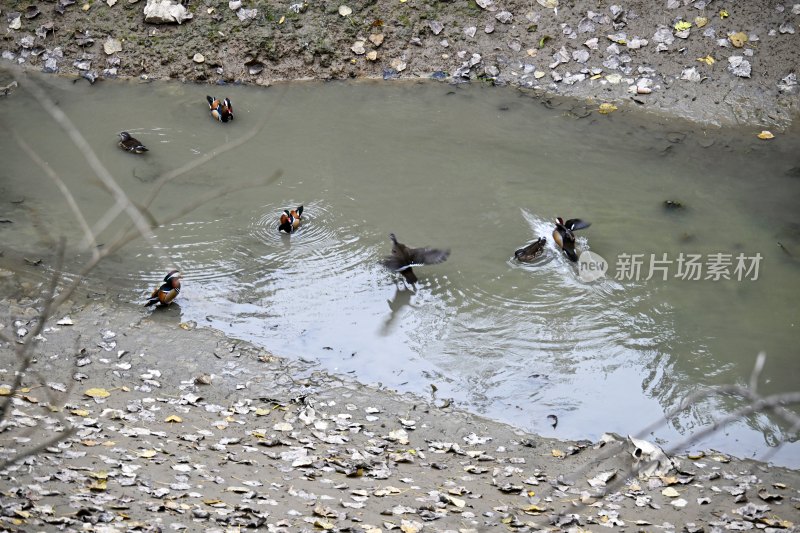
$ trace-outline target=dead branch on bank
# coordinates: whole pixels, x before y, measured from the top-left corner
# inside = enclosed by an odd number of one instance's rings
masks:
[[[706,437],[722,430],[728,425],[753,414],[768,413],[774,414],[790,426],[784,438],[771,450],[757,460],[766,461],[776,453],[800,427],[800,418],[786,407],[800,405],[800,392],[789,392],[762,396],[758,391],[759,378],[766,362],[766,356],[763,352],[758,354],[747,386],[735,385],[712,386],[698,391],[688,396],[676,407],[667,412],[664,416],[637,432],[633,438],[642,439],[667,424],[682,412],[696,405],[704,399],[714,397],[737,397],[745,400],[746,404],[711,424],[664,449],[668,457],[681,453]],[[634,479],[647,476],[647,472],[659,466],[658,461],[638,461],[634,459],[631,466],[623,471],[615,474],[614,478],[607,482],[601,491],[605,494],[613,492]],[[605,444],[607,450],[590,463],[574,472],[570,478],[576,479],[586,474],[606,461],[615,457],[622,453],[628,453],[627,447],[617,441],[621,445]],[[589,502],[581,502],[575,504],[572,510],[579,511],[589,506]],[[542,498],[552,495],[557,487],[553,486],[548,493],[542,494]]]
[[[36,317],[31,320],[36,325],[20,340],[0,332],[0,340],[10,347],[16,364],[14,379],[9,389],[4,389],[0,402],[0,433],[13,426],[10,420],[12,406],[18,400],[26,379],[35,378],[44,384],[46,379],[33,368],[38,340],[47,323],[62,304],[71,298],[91,272],[106,258],[138,238],[142,238],[152,246],[164,266],[174,264],[158,244],[153,230],[169,223],[216,199],[241,190],[273,184],[283,173],[278,169],[270,176],[253,180],[243,184],[217,188],[191,201],[174,212],[157,219],[148,209],[160,190],[172,180],[249,141],[262,131],[270,114],[270,109],[265,110],[264,115],[255,127],[240,137],[160,177],[153,186],[143,206],[136,205],[100,161],[95,152],[75,125],[32,76],[15,67],[3,67],[15,80],[21,90],[27,91],[67,135],[86,160],[93,172],[113,198],[115,204],[91,227],[65,182],[18,132],[10,127],[14,140],[39,168],[55,183],[82,229],[81,249],[91,249],[92,256],[77,269],[77,275],[63,287],[64,258],[67,244],[65,238],[61,238],[55,263],[46,288],[41,297],[41,308]],[[25,450],[0,459],[0,472],[27,458],[39,454],[73,434],[76,430],[63,414],[71,386],[58,398],[47,389],[49,414],[55,416],[64,429]],[[127,216],[129,223],[101,249],[97,247],[98,236],[123,214]]]

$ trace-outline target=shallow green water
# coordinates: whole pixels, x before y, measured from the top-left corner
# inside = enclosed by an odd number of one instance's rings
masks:
[[[140,203],[158,176],[247,133],[266,115],[266,127],[253,140],[166,185],[150,210],[159,219],[216,187],[241,183],[282,170],[282,178],[271,186],[234,193],[157,230],[157,240],[168,261],[139,240],[104,263],[97,275],[130,302],[138,303],[173,263],[185,272],[184,290],[179,298],[182,317],[258,343],[279,354],[318,360],[324,368],[395,388],[448,398],[476,411],[549,436],[596,439],[603,432],[635,433],[705,385],[747,382],[758,351],[768,353],[761,392],[787,391],[798,388],[798,297],[800,293],[800,225],[798,220],[800,135],[795,131],[763,143],[749,130],[697,131],[680,122],[623,114],[585,116],[585,105],[545,101],[512,90],[427,83],[302,84],[266,89],[105,82],[93,87],[50,79],[48,91],[81,131],[122,188]],[[12,126],[62,176],[93,225],[111,205],[111,198],[63,133],[22,90],[0,102],[4,123],[0,138],[0,215],[14,221],[1,227],[3,247],[46,255],[61,232],[76,246],[82,234],[59,192],[19,149],[9,131]],[[753,414],[692,446],[758,457],[788,435],[772,416]],[[593,226],[579,233],[580,249],[598,253],[611,264],[607,278],[586,283],[551,244],[552,221],[555,216],[586,218]],[[408,244],[451,248],[448,262],[417,269],[420,281],[414,293],[377,262],[390,250],[389,231]],[[653,436],[673,444],[744,404],[733,398],[712,398],[684,411]],[[715,254],[730,254],[729,280],[677,278],[679,254],[699,254],[704,279]],[[232,98],[237,118],[230,125],[212,122],[204,102],[207,91]],[[291,238],[277,234],[277,218],[282,208],[305,204],[305,224]],[[549,238],[547,254],[531,266],[515,263],[512,252],[541,234]],[[116,147],[116,133],[126,129],[151,149],[144,157],[124,153]],[[617,279],[623,254],[642,254],[641,279]],[[800,446],[793,441],[776,454],[776,462],[800,467]],[[739,253],[748,265],[760,253],[759,270],[736,279]],[[651,279],[646,281],[653,258],[667,260]],[[685,209],[665,210],[666,199],[682,201]],[[19,108],[26,109],[24,121],[9,120]],[[71,256],[73,272],[86,255]],[[554,430],[546,417],[552,413],[560,420]],[[99,240],[108,241],[117,225]]]

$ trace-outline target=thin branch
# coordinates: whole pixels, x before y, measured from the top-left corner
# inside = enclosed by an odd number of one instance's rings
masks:
[[[76,432],[77,428],[71,426],[63,432],[58,434],[50,439],[23,452],[17,454],[10,458],[0,461],[0,471],[4,470],[8,467],[29,457],[39,454],[51,446],[71,436]]]
[[[10,393],[0,405],[0,420],[5,420],[8,410],[11,405],[13,396],[20,387],[26,370],[30,367],[33,356],[31,350],[36,337],[41,333],[55,306],[55,294],[61,274],[65,251],[65,239],[62,237],[59,243],[55,269],[45,295],[43,308],[38,317],[36,325],[28,334],[28,339],[23,344],[16,346],[15,351],[19,364]]]
[[[38,166],[51,178],[62,193],[66,200],[68,205],[77,219],[84,232],[86,242],[90,244],[92,248],[93,255],[97,255],[97,246],[95,238],[91,231],[88,224],[74,198],[64,182],[56,172],[44,161],[39,156],[19,135],[16,130],[11,129],[12,134],[19,145]]]
[[[213,150],[193,160],[174,170],[160,176],[155,182],[142,207],[148,209],[163,187],[172,180],[190,171],[203,165],[218,156],[245,144],[263,130],[274,109],[282,98],[278,97],[270,107],[266,109],[264,115],[259,121],[248,133]],[[115,205],[104,214],[95,225],[94,230],[97,235],[106,229],[121,212],[120,206]]]
[[[29,76],[26,85],[21,84],[64,130],[85,158],[96,175],[111,193],[121,211],[125,211],[143,237],[156,240],[146,220],[112,177],[110,173],[100,161],[86,140],[69,118],[55,103],[39,85]]]

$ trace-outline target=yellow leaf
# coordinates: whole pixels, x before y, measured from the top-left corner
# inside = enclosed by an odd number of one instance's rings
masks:
[[[110,441],[104,441],[102,444],[103,446],[108,447],[112,447],[116,445],[116,441],[112,441],[108,440]]]
[[[707,25],[708,21],[709,20],[705,17],[696,17],[694,21],[696,26],[699,28],[701,28]]]
[[[705,455],[705,453],[701,451],[697,451],[699,452],[694,452],[687,455],[687,458],[691,460],[697,460],[702,459]]]
[[[107,488],[107,480],[99,480],[89,485],[90,486],[88,488],[92,491],[105,491]]]
[[[601,74],[597,74],[590,77],[590,80],[595,80],[599,79],[604,76]]]
[[[532,504],[527,507],[521,510],[527,514],[531,514],[536,515],[541,513],[546,512],[547,508],[545,507],[541,507],[537,505],[533,504]]]
[[[738,32],[727,36],[732,45],[737,48],[743,48],[744,44],[748,42],[748,36],[743,32]]]
[[[723,19],[729,17],[729,12],[726,10],[724,9],[719,12],[719,15],[722,20]]]
[[[88,475],[95,478],[96,479],[100,480],[104,480],[108,479],[108,473],[105,471],[100,471],[96,472],[89,472]]]
[[[285,20],[285,16],[282,16],[279,21],[279,24],[283,24]]]
[[[22,393],[28,393],[32,390],[31,389],[30,387],[21,387],[23,388],[19,388],[17,392]]]
[[[12,392],[10,387],[6,386],[2,386],[1,388],[0,386],[0,396],[9,396],[11,393]]]
[[[255,415],[258,416],[264,416],[269,414],[271,410],[262,408],[257,408],[255,411]]]
[[[314,526],[325,531],[334,529],[334,525],[330,522],[319,519],[318,519],[314,522]]]
[[[265,433],[257,431],[254,431],[250,434],[254,437],[262,439],[266,438],[266,437]]]
[[[87,11],[91,8],[91,4],[87,3],[83,5],[82,8],[83,11]]]
[[[222,500],[216,499],[206,499],[202,501],[204,502],[203,503],[207,505],[214,505],[222,503]]]
[[[758,134],[757,137],[763,140],[766,140],[774,138],[774,136],[771,132],[767,130],[764,130]]]
[[[94,398],[105,398],[110,396],[110,393],[106,389],[100,388],[92,388],[85,391],[84,395]]]
[[[82,417],[86,417],[90,415],[89,411],[82,409],[75,409],[71,411],[71,414]]]
[[[604,103],[599,106],[599,107],[598,111],[602,114],[608,114],[618,109],[617,106],[614,105],[610,103]]]
[[[170,415],[172,416],[168,416],[165,420],[165,422],[172,423],[179,423],[184,422],[182,418],[176,415]]]
[[[94,440],[90,439],[86,439],[86,440],[81,441],[81,444],[88,447],[92,447],[98,445],[98,442]]]
[[[22,518],[26,519],[30,518],[31,514],[29,512],[20,510],[16,510],[15,513],[16,515],[21,517]]]
[[[716,61],[710,54],[706,56],[701,58],[697,58],[697,61],[703,62],[710,66],[711,65],[713,65]]]
[[[551,452],[553,457],[559,458],[563,458],[566,457],[566,453],[562,451],[557,449],[553,449]]]
[[[680,32],[681,31],[689,30],[692,26],[691,23],[681,20],[674,25],[675,30]]]
[[[147,450],[143,450],[143,451],[139,453],[139,457],[144,458],[150,458],[154,457],[157,453],[155,450],[149,449]]]
[[[666,496],[667,497],[674,498],[680,496],[680,493],[675,489],[671,487],[666,488],[662,490],[662,495]]]

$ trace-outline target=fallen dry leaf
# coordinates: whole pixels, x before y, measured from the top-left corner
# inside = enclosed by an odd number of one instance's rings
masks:
[[[83,393],[87,396],[94,398],[106,398],[110,396],[110,393],[106,389],[100,388],[91,388],[87,390]]]
[[[767,140],[772,139],[774,138],[774,134],[767,130],[764,130],[757,134],[758,139]]]
[[[604,103],[599,106],[598,112],[602,114],[608,114],[619,109],[614,104],[608,103]]]

